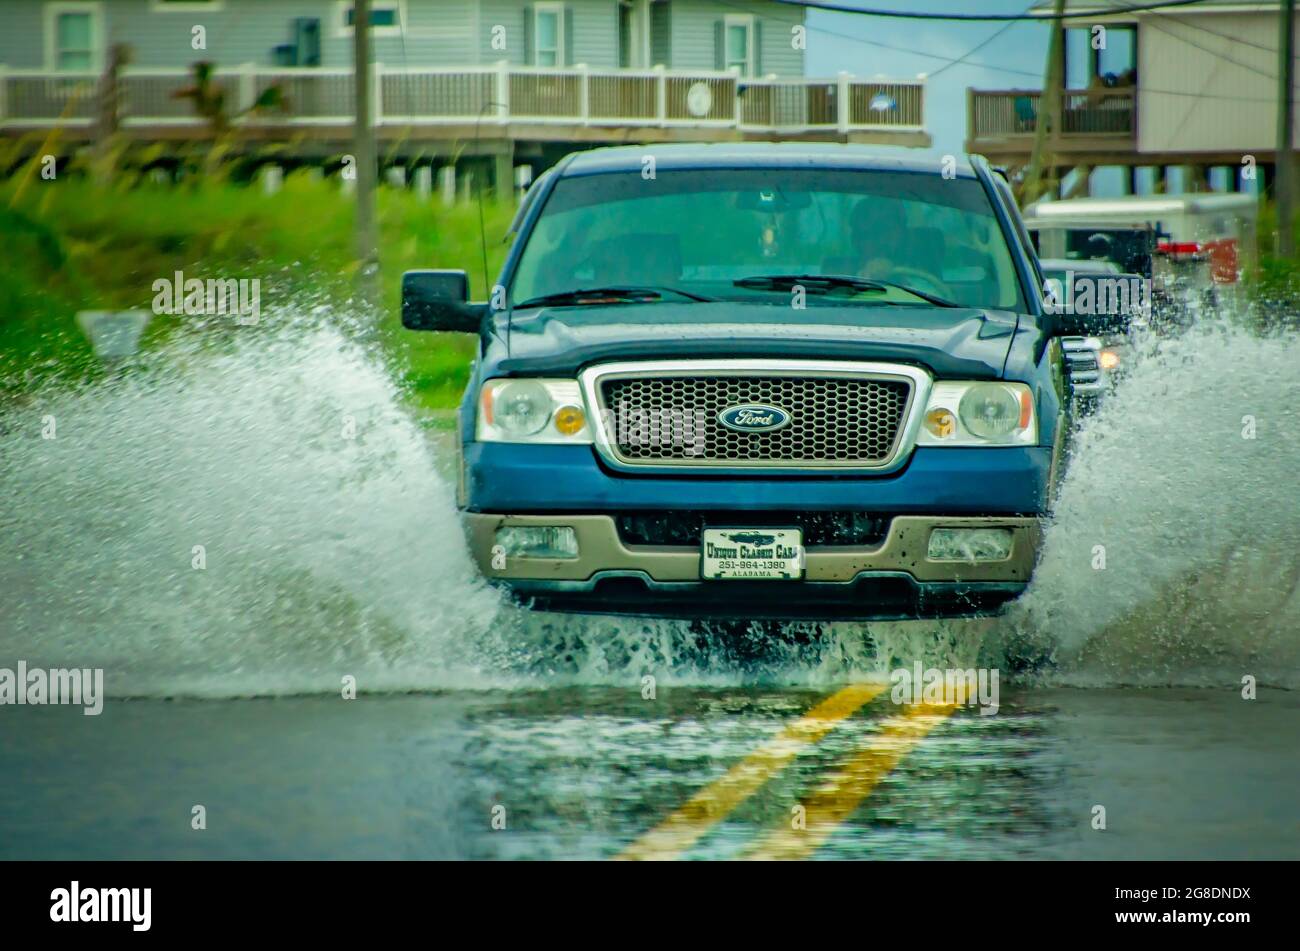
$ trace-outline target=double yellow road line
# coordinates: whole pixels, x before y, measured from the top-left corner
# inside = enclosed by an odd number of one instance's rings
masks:
[[[665,860],[679,857],[790,762],[806,744],[814,743],[886,689],[883,685],[863,684],[845,687],[782,729],[779,733],[698,793],[618,856],[621,860]],[[946,719],[956,706],[925,704],[909,707],[905,713],[887,718],[868,742],[803,800],[800,820],[770,831],[743,856],[748,859],[790,859],[810,856],[842,821],[848,817],[875,786],[925,736]]]

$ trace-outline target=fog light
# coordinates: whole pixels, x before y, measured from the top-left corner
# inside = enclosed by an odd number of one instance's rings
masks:
[[[931,561],[963,562],[970,563],[1007,560],[1011,554],[1013,539],[1013,531],[1003,528],[935,528],[930,534],[927,557]]]
[[[503,551],[505,557],[553,559],[578,558],[579,549],[575,531],[572,527],[560,526],[509,526],[496,529],[495,542]]]

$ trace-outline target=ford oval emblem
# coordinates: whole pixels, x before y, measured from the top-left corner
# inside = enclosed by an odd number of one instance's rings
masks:
[[[753,433],[774,431],[788,425],[792,419],[791,413],[778,407],[765,404],[744,404],[724,408],[717,415],[718,421],[725,427],[735,431]]]

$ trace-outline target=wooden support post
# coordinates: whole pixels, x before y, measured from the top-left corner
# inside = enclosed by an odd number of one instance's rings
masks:
[[[1282,0],[1280,8],[1277,131],[1277,175],[1275,194],[1278,228],[1276,246],[1279,256],[1289,258],[1295,255],[1294,217],[1295,177],[1293,146],[1293,127],[1294,105],[1293,100],[1295,0]]]
[[[1022,188],[1019,204],[1023,206],[1039,198],[1043,191],[1042,174],[1048,148],[1048,134],[1055,136],[1060,134],[1059,122],[1064,81],[1064,24],[1065,0],[1054,0],[1054,17],[1050,23],[1051,31],[1043,92],[1040,98],[1035,124],[1035,136],[1028,169]]]
[[[354,0],[354,84],[355,104],[354,151],[356,162],[355,211],[355,251],[361,266],[358,271],[363,283],[378,291],[377,273],[378,257],[374,199],[376,172],[376,149],[373,120],[374,102],[372,88],[374,77],[370,57],[370,0]]]

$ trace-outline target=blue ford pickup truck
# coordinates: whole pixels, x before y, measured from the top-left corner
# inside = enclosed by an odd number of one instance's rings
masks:
[[[479,348],[459,417],[459,500],[471,551],[484,576],[543,610],[702,618],[880,619],[980,614],[1018,596],[1030,578],[1069,429],[1071,385],[1061,338],[1097,332],[1096,318],[1046,313],[1037,261],[1007,183],[979,157],[959,165],[881,157],[857,146],[721,144],[602,149],[571,155],[535,182],[511,227],[515,240],[489,302],[470,302],[465,271],[412,271],[403,276],[402,318],[406,328],[478,334]]]

